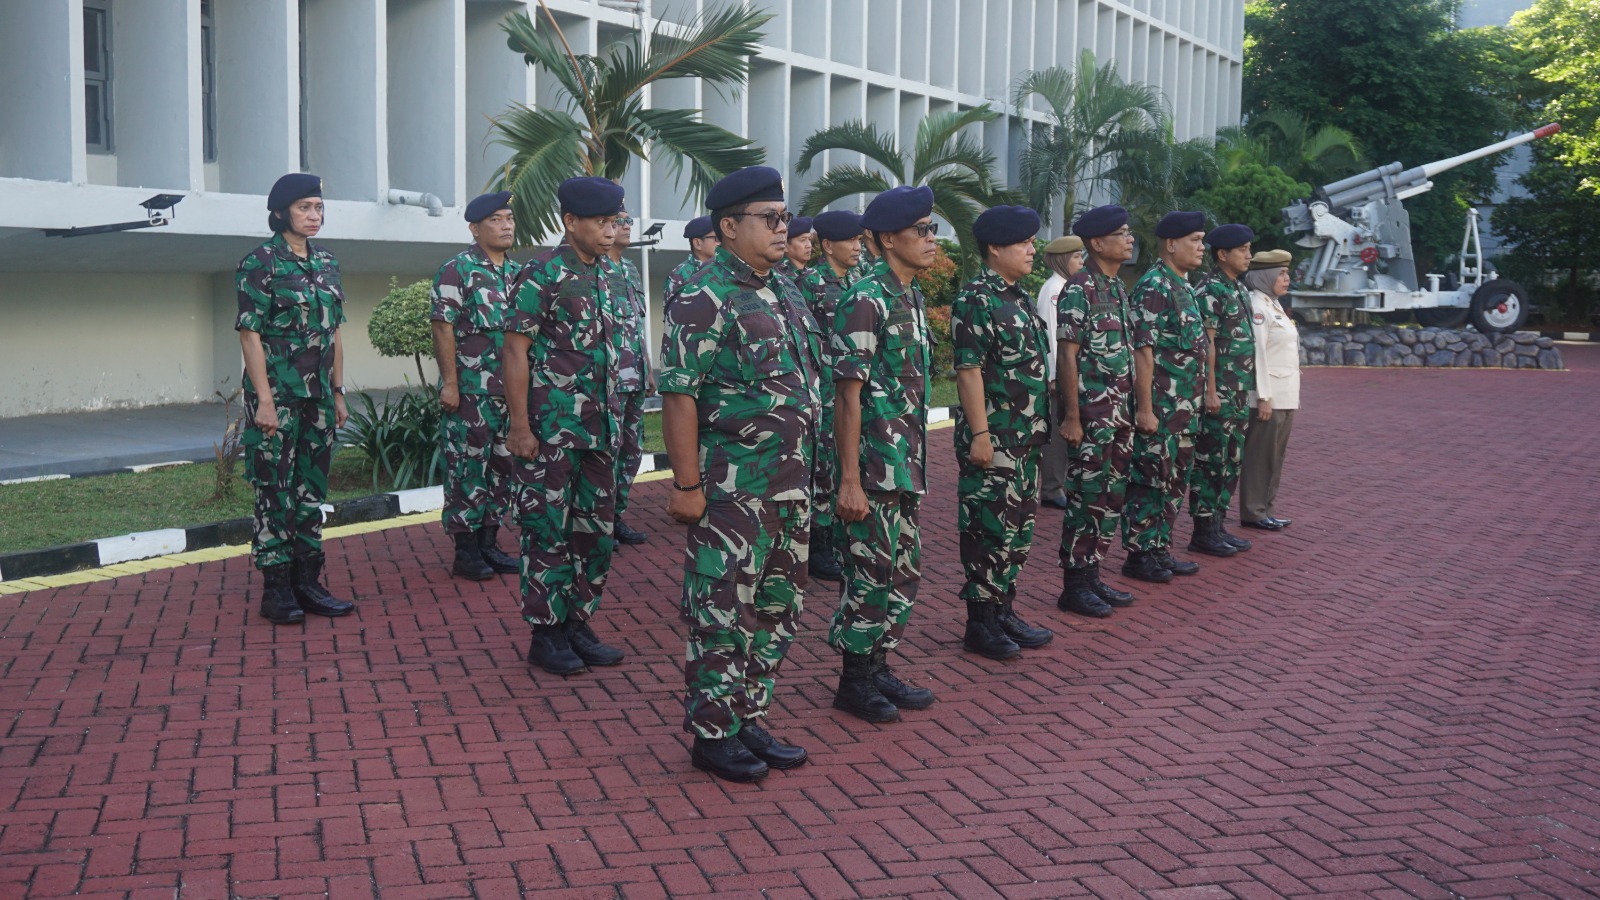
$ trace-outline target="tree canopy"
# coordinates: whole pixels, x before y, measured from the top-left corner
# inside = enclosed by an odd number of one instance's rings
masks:
[[[1600,197],[1600,0],[1538,0],[1531,8],[1515,14],[1510,27],[1513,45],[1525,54],[1533,82],[1530,103],[1544,119],[1561,123],[1563,131],[1550,140],[1557,151],[1553,159],[1577,171],[1576,189]]]

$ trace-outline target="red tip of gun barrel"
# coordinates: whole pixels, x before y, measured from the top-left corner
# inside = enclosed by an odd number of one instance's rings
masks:
[[[1557,123],[1551,123],[1536,130],[1534,133],[1535,138],[1542,138],[1547,137],[1560,131],[1562,127]]]

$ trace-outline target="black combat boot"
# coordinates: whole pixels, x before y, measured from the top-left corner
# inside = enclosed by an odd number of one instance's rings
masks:
[[[691,751],[691,761],[694,768],[704,771],[724,780],[737,783],[748,783],[758,781],[766,777],[770,767],[755,755],[735,736],[719,738],[707,738],[696,736]]]
[[[1122,576],[1157,584],[1169,583],[1173,577],[1173,572],[1160,564],[1154,553],[1130,549],[1121,570]]]
[[[1053,638],[1053,632],[1045,628],[1032,626],[1016,615],[1013,608],[1014,600],[1014,593],[1008,593],[1003,601],[999,619],[1000,626],[1006,635],[1019,647],[1025,649],[1034,649],[1048,644]]]
[[[979,601],[968,599],[967,604],[967,619],[964,638],[964,648],[968,651],[995,660],[1006,660],[1020,655],[1021,649],[1001,628],[999,618],[1002,607],[999,603]]]
[[[1193,528],[1191,540],[1188,545],[1188,551],[1224,558],[1236,555],[1238,550],[1222,539],[1219,532],[1220,522],[1217,517],[1196,515],[1193,519]]]
[[[1248,551],[1253,546],[1252,542],[1227,532],[1225,525],[1226,521],[1226,513],[1217,515],[1217,532],[1223,540],[1240,552]]]
[[[1197,574],[1200,570],[1199,565],[1191,561],[1178,560],[1171,556],[1169,548],[1161,547],[1151,551],[1151,555],[1159,566],[1168,570],[1174,575],[1181,575],[1185,576]]]
[[[872,675],[872,660],[868,655],[845,652],[843,656],[843,665],[839,685],[833,700],[833,707],[873,723],[883,723],[896,721],[900,718],[898,708],[882,694],[874,682]]]
[[[1087,575],[1090,589],[1107,604],[1113,607],[1124,608],[1133,605],[1135,601],[1135,594],[1116,589],[1103,582],[1100,575],[1100,564],[1096,563],[1087,567]]]
[[[285,563],[260,569],[263,582],[259,614],[274,624],[283,625],[304,623],[305,614],[296,601],[292,592],[290,564]]]
[[[833,529],[829,527],[811,529],[810,552],[808,570],[810,576],[824,581],[837,582],[842,581],[842,568],[835,549]]]
[[[453,535],[455,554],[451,570],[453,575],[476,581],[485,581],[494,577],[494,571],[486,561],[480,546],[480,537],[472,532],[458,532]]]
[[[745,719],[736,738],[755,756],[772,768],[782,770],[792,769],[803,765],[808,759],[808,752],[799,746],[782,743],[770,734],[753,719]]]
[[[584,661],[573,651],[562,625],[532,625],[532,638],[526,661],[553,674],[566,676],[585,671]]]
[[[898,708],[903,709],[921,710],[931,706],[935,699],[933,692],[929,689],[911,686],[900,680],[893,672],[887,661],[888,650],[880,644],[869,657],[871,664],[873,682],[881,694]]]
[[[614,529],[614,536],[619,543],[627,545],[638,545],[646,542],[650,539],[645,532],[635,529],[628,525],[619,517],[615,522]]]
[[[602,643],[587,622],[570,617],[563,626],[570,650],[588,666],[613,666],[619,664],[625,656],[624,651]]]
[[[520,573],[521,568],[519,559],[504,553],[498,548],[497,539],[499,527],[495,525],[485,525],[477,530],[477,543],[482,559],[493,572],[503,574]]]
[[[1113,610],[1090,587],[1087,568],[1063,568],[1063,590],[1058,600],[1058,608],[1064,611],[1093,618],[1104,618],[1113,615]]]
[[[292,579],[294,596],[301,609],[307,613],[328,617],[341,617],[354,611],[354,604],[335,597],[319,582],[325,558],[321,551],[300,551],[295,555]]]

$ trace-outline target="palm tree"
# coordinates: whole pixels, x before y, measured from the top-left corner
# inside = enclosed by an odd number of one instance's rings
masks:
[[[511,159],[492,182],[491,190],[513,190],[519,244],[531,244],[561,229],[555,190],[562,181],[579,173],[620,180],[635,157],[665,163],[679,180],[687,168],[690,193],[700,197],[722,174],[763,161],[765,153],[748,139],[701,121],[700,110],[649,108],[643,103],[642,90],[655,81],[676,78],[700,78],[717,91],[732,92],[743,86],[770,14],[748,11],[742,2],[707,12],[677,33],[664,33],[660,21],[645,43],[641,33],[608,46],[600,56],[574,53],[544,1],[539,2],[542,18],[536,24],[526,12],[511,13],[501,24],[511,48],[556,80],[566,109],[515,104],[493,120],[494,142],[512,149]]]
[[[1323,125],[1313,129],[1305,116],[1296,112],[1275,111],[1253,115],[1246,126],[1219,129],[1217,139],[1218,163],[1224,174],[1248,163],[1277,167],[1296,180],[1314,185],[1326,184],[1366,168],[1367,164],[1357,142],[1351,133],[1337,126]]]
[[[1083,50],[1076,71],[1056,66],[1023,74],[1013,91],[1013,103],[1020,117],[1029,100],[1036,97],[1045,105],[1051,122],[1034,126],[1020,157],[1020,168],[1023,191],[1035,209],[1048,210],[1059,197],[1064,224],[1072,221],[1126,153],[1158,143],[1168,119],[1161,93],[1149,84],[1124,82],[1111,62],[1097,68],[1094,52]]]
[[[1217,155],[1211,141],[1204,139],[1177,141],[1168,125],[1159,137],[1125,153],[1105,176],[1114,184],[1113,192],[1119,202],[1130,210],[1130,224],[1135,233],[1146,239],[1140,242],[1138,262],[1145,265],[1153,262],[1159,242],[1152,240],[1156,223],[1168,212],[1191,207],[1191,198],[1197,192],[1213,184],[1219,174]]]
[[[825,128],[808,137],[795,164],[796,171],[805,175],[820,155],[828,150],[858,153],[877,168],[843,164],[830,167],[813,183],[801,200],[801,214],[814,215],[837,201],[857,194],[876,194],[898,185],[925,185],[934,192],[934,211],[951,225],[966,256],[975,245],[971,238],[971,226],[981,208],[1010,200],[1010,195],[998,186],[994,174],[997,158],[972,134],[963,132],[970,126],[995,120],[1001,115],[986,105],[969,110],[937,112],[922,119],[910,155],[900,152],[892,135],[880,132],[876,126],[856,120]]]

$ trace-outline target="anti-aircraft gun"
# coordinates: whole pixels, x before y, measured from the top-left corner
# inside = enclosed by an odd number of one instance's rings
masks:
[[[1291,295],[1295,309],[1354,309],[1379,313],[1414,312],[1423,324],[1455,327],[1469,318],[1481,333],[1513,331],[1522,325],[1530,309],[1525,289],[1484,266],[1478,226],[1478,209],[1469,209],[1457,271],[1443,275],[1429,273],[1419,280],[1412,247],[1409,218],[1402,201],[1431,190],[1433,175],[1560,131],[1556,123],[1533,131],[1451,158],[1404,170],[1399,161],[1326,185],[1311,198],[1283,209],[1285,230],[1313,254],[1298,267]]]

